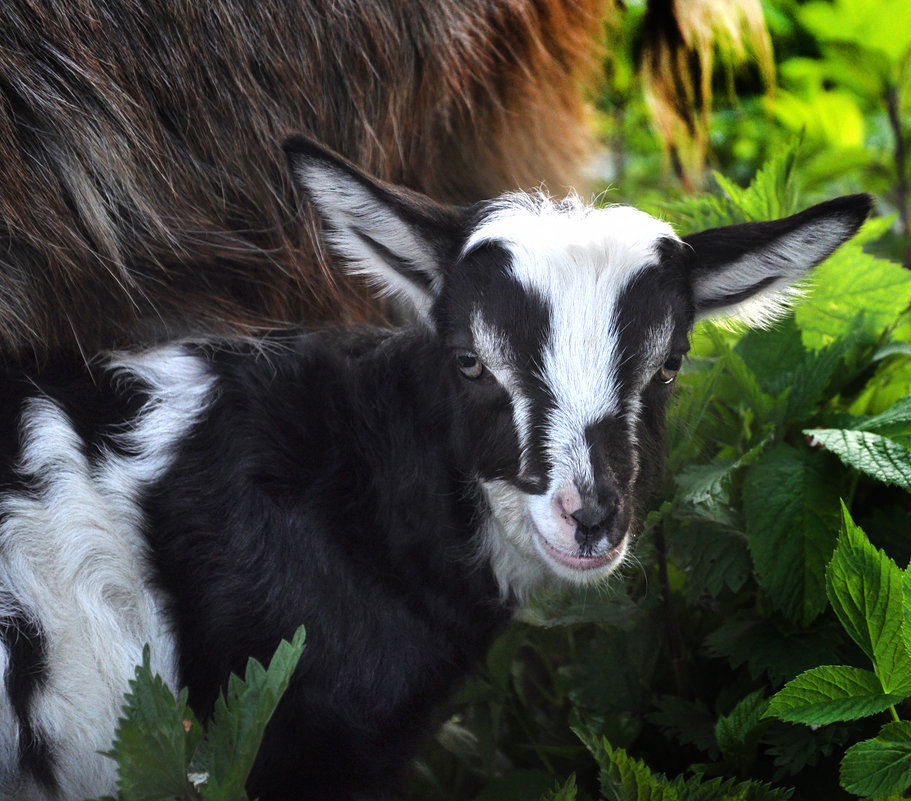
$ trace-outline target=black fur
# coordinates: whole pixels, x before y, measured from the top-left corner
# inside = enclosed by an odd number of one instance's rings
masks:
[[[0,619],[0,642],[8,649],[9,659],[6,674],[5,690],[9,696],[20,728],[19,745],[19,761],[22,771],[31,777],[38,785],[53,793],[57,786],[53,754],[45,737],[33,727],[31,720],[31,704],[36,692],[43,686],[47,679],[47,664],[46,643],[37,625],[23,614],[18,614]]]
[[[144,505],[158,579],[168,594],[179,646],[181,677],[199,714],[207,715],[228,672],[241,672],[249,655],[267,661],[279,641],[304,622],[309,643],[288,695],[271,724],[249,788],[251,797],[281,798],[339,799],[380,793],[395,783],[431,722],[433,708],[457,685],[510,616],[488,567],[476,561],[474,535],[478,502],[465,478],[475,469],[464,445],[470,430],[466,414],[452,403],[457,375],[436,369],[449,355],[422,333],[371,336],[374,347],[317,334],[286,340],[267,359],[236,350],[209,349],[210,364],[218,377],[218,398],[180,450],[174,468],[149,494]]]

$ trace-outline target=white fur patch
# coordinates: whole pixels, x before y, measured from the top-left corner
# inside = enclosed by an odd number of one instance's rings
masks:
[[[670,225],[630,207],[595,208],[586,206],[575,195],[558,204],[542,196],[511,195],[496,203],[491,213],[467,241],[466,252],[487,241],[504,245],[512,255],[512,275],[527,289],[543,299],[551,314],[550,337],[543,354],[542,377],[554,397],[556,408],[548,423],[547,452],[552,463],[564,465],[567,472],[590,470],[584,438],[585,427],[619,411],[619,391],[616,381],[618,341],[616,302],[629,281],[658,260],[657,246],[662,239],[676,237]]]
[[[114,792],[115,762],[96,753],[110,747],[127,683],[141,659],[144,644],[151,644],[152,666],[172,687],[176,685],[176,661],[172,638],[162,615],[162,598],[146,581],[149,574],[138,501],[144,486],[159,477],[169,465],[175,446],[204,408],[212,385],[202,362],[174,348],[116,361],[116,369],[141,376],[151,386],[151,399],[132,428],[121,435],[122,443],[135,457],[106,453],[93,465],[86,456],[79,437],[62,409],[46,397],[31,398],[22,411],[23,446],[16,470],[30,485],[27,493],[7,493],[0,500],[0,616],[23,613],[39,625],[47,648],[48,678],[32,699],[31,725],[50,745],[61,786],[60,798],[76,799]],[[7,697],[0,699],[0,767],[5,768],[18,735]],[[39,790],[19,785],[13,799],[43,799]],[[0,672],[8,656],[0,646]]]
[[[523,595],[553,572],[581,583],[600,579],[610,570],[581,572],[556,564],[544,554],[537,536],[556,541],[555,493],[568,482],[593,485],[594,477],[586,436],[587,427],[621,411],[618,381],[619,337],[616,303],[625,288],[641,271],[657,263],[660,240],[677,237],[669,225],[628,206],[599,209],[586,206],[575,195],[557,204],[544,196],[510,195],[494,203],[490,213],[468,240],[465,253],[487,242],[504,246],[511,255],[511,274],[525,289],[542,300],[550,315],[550,335],[541,357],[540,375],[555,403],[547,421],[535,421],[544,428],[532,432],[528,401],[518,392],[518,383],[508,370],[491,370],[511,396],[520,443],[524,450],[533,436],[543,437],[545,455],[551,467],[546,494],[530,496],[500,481],[484,484],[493,517],[486,547],[503,593]],[[506,334],[493,337],[479,324],[472,324],[473,333],[487,348],[507,353]]]

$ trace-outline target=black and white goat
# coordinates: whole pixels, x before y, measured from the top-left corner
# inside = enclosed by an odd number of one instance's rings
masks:
[[[403,330],[327,330],[248,341],[182,343],[24,374],[6,374],[0,397],[0,796],[15,799],[76,799],[112,791],[115,765],[96,753],[111,742],[123,691],[145,644],[150,642],[154,666],[172,686],[187,685],[197,713],[207,715],[225,678],[253,656],[263,660],[303,622],[309,647],[269,730],[249,787],[261,799],[344,799],[382,796],[395,787],[438,703],[459,683],[529,591],[555,577],[579,583],[600,581],[621,563],[634,535],[637,509],[661,471],[665,410],[694,319],[719,313],[761,321],[780,310],[794,283],[854,233],[870,209],[865,195],[834,200],[783,220],[712,230],[679,239],[667,224],[629,207],[599,208],[515,194],[469,209],[447,207],[375,180],[309,141],[295,139],[286,146],[297,183],[323,217],[329,243],[355,270],[412,306],[419,322]]]

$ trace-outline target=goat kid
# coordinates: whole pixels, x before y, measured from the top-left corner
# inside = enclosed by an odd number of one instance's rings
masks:
[[[243,340],[181,343],[5,377],[0,399],[0,796],[15,799],[79,799],[113,791],[115,765],[97,754],[111,743],[123,692],[147,641],[156,667],[172,687],[187,685],[197,713],[205,717],[231,671],[240,671],[251,655],[263,660],[303,622],[309,645],[267,733],[248,788],[259,799],[337,799],[382,797],[395,789],[440,701],[457,686],[530,591],[555,578],[583,585],[601,581],[621,564],[634,536],[638,508],[661,473],[665,409],[696,318],[726,314],[763,324],[781,311],[798,280],[855,233],[871,207],[866,195],[835,199],[783,220],[732,226],[678,238],[669,225],[629,207],[598,208],[518,194],[462,210],[375,180],[310,140],[295,138],[286,145],[295,180],[324,222],[329,244],[355,271],[412,306],[418,320],[402,330],[338,329]]]

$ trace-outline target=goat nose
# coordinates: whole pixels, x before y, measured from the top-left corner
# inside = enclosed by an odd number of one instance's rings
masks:
[[[570,514],[577,525],[575,536],[576,541],[580,545],[590,544],[602,538],[611,534],[612,526],[619,510],[619,498],[615,497],[603,503],[591,503],[583,506]]]

